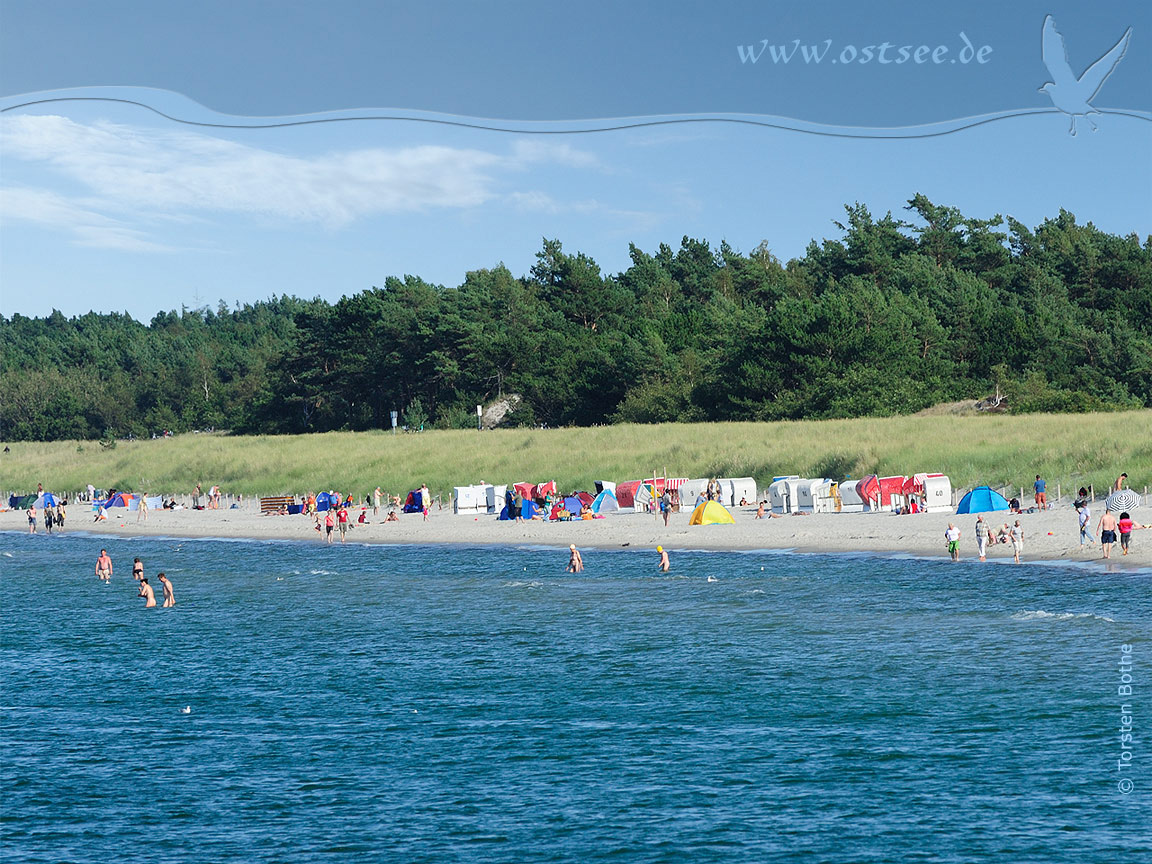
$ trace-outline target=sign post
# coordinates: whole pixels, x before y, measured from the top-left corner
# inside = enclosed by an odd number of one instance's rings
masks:
[[[390,412],[391,418],[392,433],[396,435],[396,430],[398,417],[398,413],[395,409]]]
[[[477,427],[478,431],[482,431],[482,408],[481,404],[476,406],[477,422]]]

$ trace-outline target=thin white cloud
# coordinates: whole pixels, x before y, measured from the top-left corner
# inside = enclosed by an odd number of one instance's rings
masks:
[[[150,252],[171,251],[170,247],[150,241],[146,233],[86,207],[77,201],[63,197],[47,190],[17,187],[0,190],[0,219],[9,223],[22,221],[70,231],[78,245],[127,251]]]
[[[82,123],[56,115],[19,115],[5,118],[0,127],[0,149],[7,160],[46,168],[80,192],[75,198],[43,189],[7,189],[0,203],[5,218],[70,229],[79,244],[154,251],[167,247],[148,241],[147,232],[159,222],[196,221],[223,213],[340,227],[367,216],[477,207],[505,196],[501,174],[517,174],[547,163],[575,169],[600,169],[597,157],[565,142],[518,138],[505,154],[434,145],[346,150],[311,156],[297,156],[186,130],[163,131],[108,122]],[[585,204],[559,205],[552,203],[555,211],[582,212]],[[526,192],[526,201],[539,193]]]
[[[528,212],[536,212],[552,215],[571,213],[583,215],[593,215],[622,221],[639,230],[649,230],[664,221],[664,216],[650,211],[622,209],[608,206],[594,199],[566,202],[561,202],[541,191],[535,191],[511,193],[508,198],[517,209]]]

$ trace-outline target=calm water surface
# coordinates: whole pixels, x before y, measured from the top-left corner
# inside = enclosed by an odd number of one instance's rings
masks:
[[[257,861],[970,862],[980,860],[1062,863],[1152,860],[1152,699],[1152,576],[1043,567],[758,553],[673,553],[673,573],[657,577],[654,550],[587,551],[585,574],[565,575],[566,551],[529,548],[382,547],[0,535],[0,803],[4,861]],[[145,610],[135,593],[130,561],[138,554],[151,580],[163,568],[175,584],[177,608]],[[1118,789],[1120,702],[1135,703],[1138,744],[1130,794]],[[1119,662],[1122,644],[1133,644],[1134,697],[1118,698]],[[91,575],[101,545],[113,556],[117,576],[106,586]]]

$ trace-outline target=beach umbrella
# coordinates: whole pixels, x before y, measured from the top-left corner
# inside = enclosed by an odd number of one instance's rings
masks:
[[[1108,512],[1118,512],[1135,509],[1140,505],[1140,496],[1135,492],[1129,489],[1125,489],[1120,491],[1114,492],[1106,499],[1105,505]]]

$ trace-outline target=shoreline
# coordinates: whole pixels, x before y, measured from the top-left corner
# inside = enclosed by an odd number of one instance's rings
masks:
[[[688,526],[689,513],[673,513],[668,526],[646,514],[624,513],[597,520],[556,523],[498,521],[491,515],[455,515],[449,510],[433,511],[426,523],[419,514],[402,514],[399,522],[383,523],[380,516],[364,525],[353,525],[345,545],[458,545],[475,547],[537,545],[564,550],[572,543],[581,549],[619,549],[654,550],[658,544],[675,551],[902,556],[932,560],[947,558],[943,534],[950,521],[961,529],[961,561],[978,561],[973,529],[975,515],[944,513],[899,516],[889,513],[817,514],[756,520],[753,511],[733,508],[734,525]],[[108,521],[94,524],[86,507],[71,507],[64,536],[80,534],[119,539],[193,539],[235,541],[295,541],[322,548],[327,545],[309,517],[266,515],[246,510],[150,510],[148,522],[135,522],[135,511],[111,512]],[[1152,530],[1133,531],[1131,554],[1123,556],[1118,542],[1110,559],[1103,559],[1098,545],[1080,549],[1074,510],[1066,507],[1006,519],[1004,512],[983,515],[993,527],[1019,518],[1025,533],[1022,563],[1072,566],[1078,569],[1152,570]],[[0,511],[0,532],[28,535],[25,511]],[[989,549],[987,564],[1012,563],[1011,546],[1002,544]],[[337,531],[332,545],[340,545]],[[1093,527],[1100,516],[1094,512]]]

